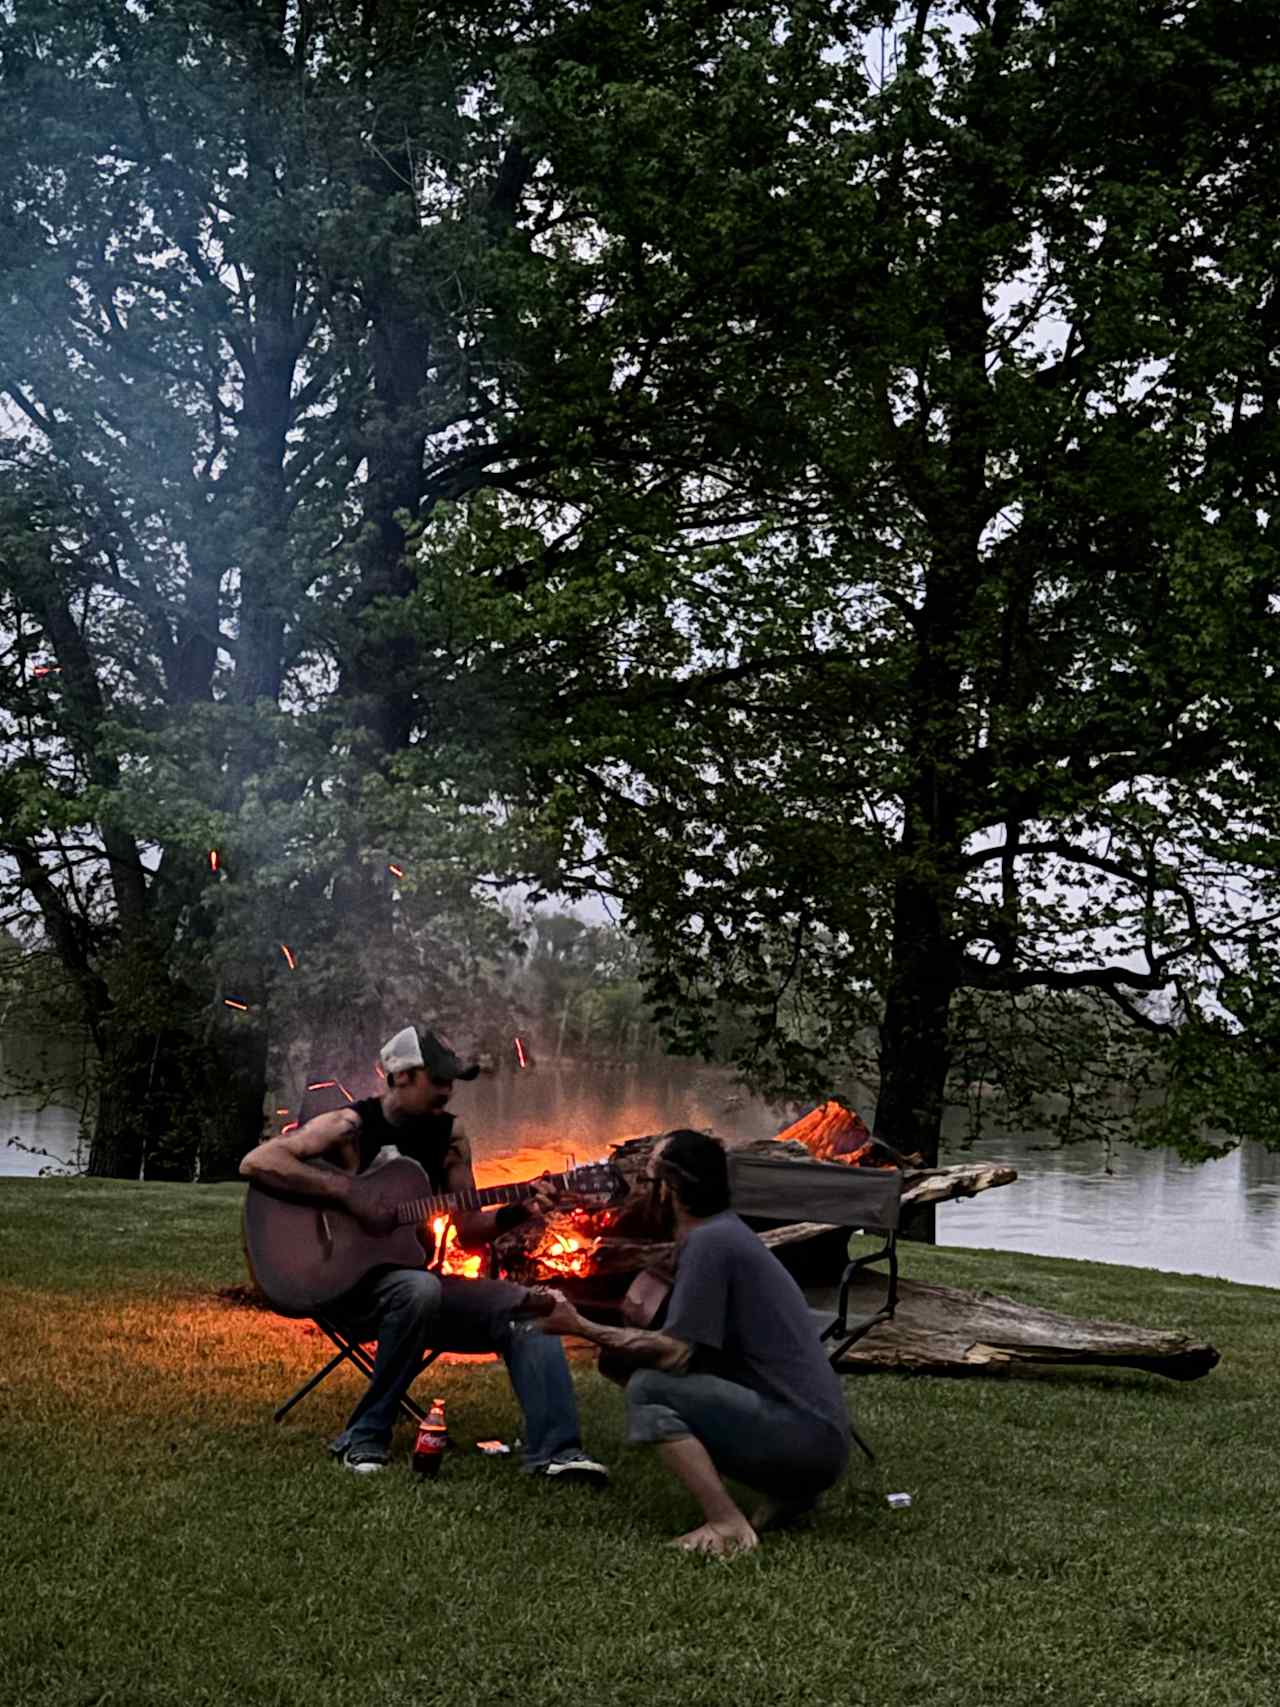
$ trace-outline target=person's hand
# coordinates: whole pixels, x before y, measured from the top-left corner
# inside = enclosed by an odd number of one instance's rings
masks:
[[[563,1294],[553,1289],[546,1289],[553,1302],[550,1312],[542,1317],[539,1325],[544,1333],[559,1335],[579,1333],[582,1323],[577,1310]]]
[[[543,1218],[558,1202],[559,1194],[547,1173],[532,1182],[532,1194],[526,1202],[526,1207],[530,1218]]]

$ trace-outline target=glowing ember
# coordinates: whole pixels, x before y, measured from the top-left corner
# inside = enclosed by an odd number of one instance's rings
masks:
[[[217,873],[220,866],[220,856],[218,850],[214,849],[209,851],[208,858],[210,868],[213,873]]]
[[[387,868],[390,873],[397,878],[402,878],[406,875],[404,869],[398,865],[393,863],[389,863]]]
[[[598,1239],[585,1238],[578,1232],[571,1230],[574,1224],[574,1216],[554,1215],[547,1218],[535,1243],[526,1250],[525,1260],[548,1277],[561,1276],[584,1277],[591,1272]]]
[[[524,1069],[527,1065],[527,1055],[521,1038],[517,1035],[514,1039],[515,1052],[519,1068]]]
[[[283,1114],[287,1114],[290,1110],[286,1107],[277,1107],[274,1112],[278,1115]]]
[[[432,1231],[435,1238],[440,1269],[443,1273],[473,1278],[480,1277],[484,1260],[481,1255],[469,1253],[459,1244],[455,1225],[449,1216],[438,1216],[432,1220]]]
[[[293,953],[287,944],[281,943],[279,946],[290,970],[296,969],[296,959]]]
[[[60,673],[61,666],[47,665],[40,665],[33,668],[31,674],[37,678],[42,678],[47,676],[52,673]]]
[[[248,1004],[229,998],[223,998],[224,1006],[239,1011],[248,1011]]]
[[[328,1080],[309,1083],[306,1087],[307,1091],[312,1091],[330,1088],[334,1088],[338,1085],[336,1080]]]

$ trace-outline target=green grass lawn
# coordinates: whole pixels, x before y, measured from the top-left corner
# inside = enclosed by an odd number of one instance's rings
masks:
[[[1137,1373],[959,1381],[874,1375],[848,1382],[850,1403],[881,1464],[858,1463],[809,1531],[769,1538],[759,1553],[726,1563],[674,1555],[662,1543],[694,1515],[651,1457],[621,1446],[622,1398],[584,1361],[575,1364],[587,1440],[616,1470],[610,1493],[542,1486],[469,1449],[474,1438],[517,1431],[515,1407],[497,1364],[436,1366],[429,1388],[447,1395],[454,1450],[437,1484],[415,1484],[402,1453],[390,1474],[362,1480],[338,1472],[322,1450],[358,1391],[346,1370],[275,1427],[272,1406],[324,1358],[326,1343],[300,1325],[220,1302],[215,1289],[241,1278],[237,1188],[14,1180],[0,1182],[0,1417],[0,1700],[22,1707],[147,1703],[269,1703],[372,1707],[428,1703],[660,1707],[675,1703],[986,1707],[986,1703],[1267,1705],[1280,1701],[1280,1577],[1274,1540],[1280,1505],[1280,1293],[1143,1271],[994,1253],[907,1248],[909,1276],[1000,1290],[1059,1309],[1190,1331],[1219,1345],[1224,1361],[1206,1380],[1183,1386]],[[889,1511],[884,1494],[911,1491],[911,1511]]]

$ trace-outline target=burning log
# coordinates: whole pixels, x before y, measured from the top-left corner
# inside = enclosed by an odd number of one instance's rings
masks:
[[[891,1165],[890,1157],[874,1155],[871,1134],[859,1115],[833,1099],[816,1107],[777,1135],[779,1141],[798,1141],[818,1160],[838,1160],[853,1165]]]

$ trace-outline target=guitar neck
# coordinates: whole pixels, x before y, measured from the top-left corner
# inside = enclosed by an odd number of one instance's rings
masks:
[[[566,1173],[541,1177],[539,1181],[481,1188],[472,1188],[450,1193],[430,1195],[401,1202],[397,1208],[397,1219],[400,1224],[416,1224],[440,1215],[449,1215],[524,1201],[532,1197],[537,1186],[549,1183],[557,1191],[563,1190],[569,1177]]]

